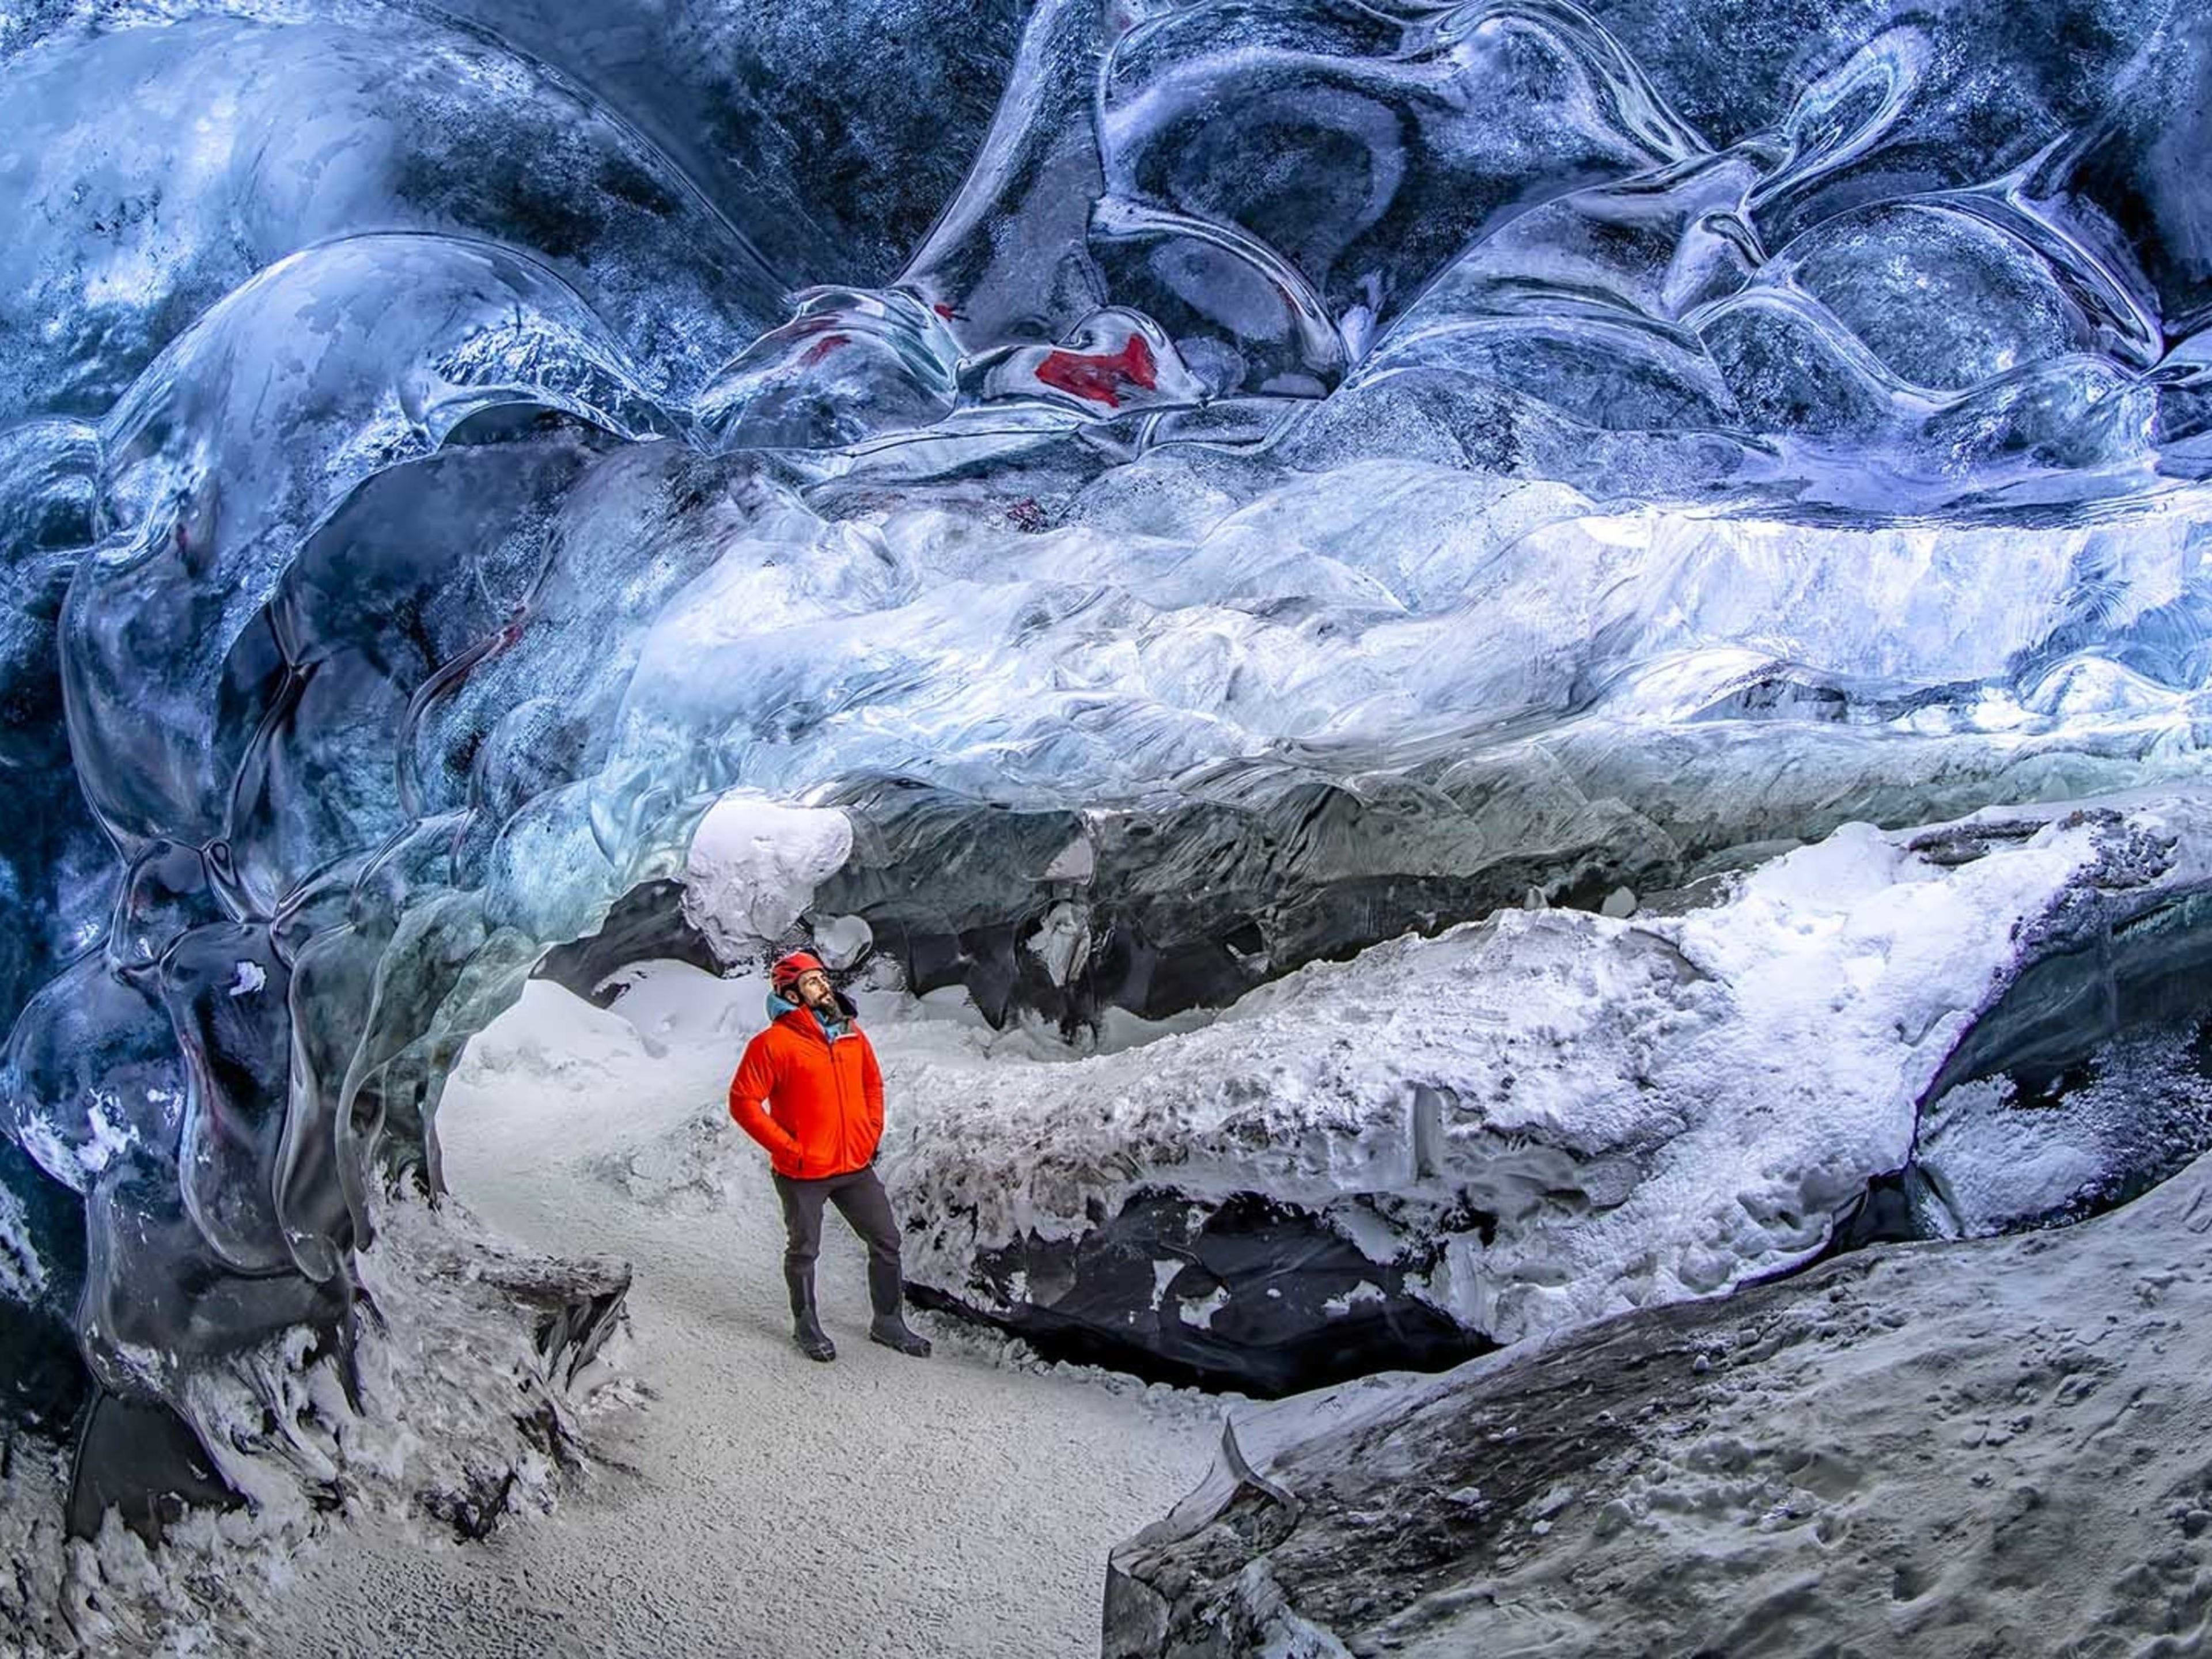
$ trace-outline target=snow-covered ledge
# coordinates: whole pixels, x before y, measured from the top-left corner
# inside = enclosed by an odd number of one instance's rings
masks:
[[[1870,1179],[1905,1164],[1920,1108],[1962,1042],[2027,967],[2212,884],[2212,791],[2166,791],[2062,806],[1996,809],[1946,827],[1888,832],[1856,824],[1741,876],[1717,904],[1670,916],[1520,910],[1304,969],[1246,997],[1207,1026],[1073,1063],[960,1067],[922,1059],[892,1068],[899,1100],[884,1165],[908,1223],[909,1277],[989,1319],[1167,1370],[1267,1390],[1449,1354],[1452,1331],[1470,1343],[1510,1342],[1635,1307],[1714,1295],[1810,1261]]]

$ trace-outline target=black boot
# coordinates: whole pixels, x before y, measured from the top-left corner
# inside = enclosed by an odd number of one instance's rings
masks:
[[[820,1325],[815,1307],[812,1269],[787,1266],[786,1273],[793,1320],[793,1340],[803,1353],[811,1360],[826,1363],[836,1359],[836,1348]]]
[[[889,1315],[878,1315],[872,1321],[869,1333],[871,1340],[904,1354],[917,1358],[928,1358],[932,1352],[932,1343],[905,1324],[901,1314],[895,1312]]]
[[[869,1332],[871,1340],[911,1357],[927,1358],[933,1351],[929,1341],[907,1326],[902,1315],[902,1289],[899,1264],[895,1258],[887,1262],[872,1256],[869,1271],[871,1298],[874,1312]]]

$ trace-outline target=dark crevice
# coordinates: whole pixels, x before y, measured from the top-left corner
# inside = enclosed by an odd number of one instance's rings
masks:
[[[188,1508],[225,1511],[240,1507],[246,1501],[220,1475],[197,1434],[176,1412],[161,1402],[130,1401],[102,1389],[94,1389],[78,1431],[66,1517],[69,1536],[88,1540],[96,1537],[107,1509],[115,1508],[123,1523],[150,1545],[158,1544],[167,1529],[182,1518]]]
[[[1093,1323],[1044,1309],[1026,1309],[1014,1316],[987,1314],[934,1287],[909,1283],[908,1294],[915,1305],[1017,1336],[1044,1360],[1112,1370],[1144,1381],[1200,1391],[1272,1400],[1392,1370],[1438,1373],[1500,1346],[1469,1333],[1434,1311],[1413,1303],[1388,1315],[1345,1318],[1323,1334],[1263,1350],[1216,1345],[1211,1357],[1172,1358]]]
[[[924,1285],[912,1287],[917,1304],[980,1322],[1022,1338],[1045,1357],[1120,1370],[1152,1381],[1271,1399],[1387,1370],[1442,1370],[1498,1346],[1462,1326],[1417,1295],[1419,1276],[1437,1264],[1428,1256],[1377,1263],[1360,1251],[1328,1216],[1251,1191],[1202,1201],[1169,1189],[1140,1189],[1077,1240],[1026,1237],[977,1256],[974,1282],[991,1288],[993,1308]],[[1471,1231],[1487,1218],[1471,1210],[1449,1218]]]
[[[536,967],[535,976],[551,981],[598,1006],[609,1006],[618,994],[606,982],[623,968],[649,960],[680,961],[718,975],[725,967],[709,939],[684,915],[681,884],[658,879],[635,886],[613,904],[599,929],[586,937],[550,947]]]

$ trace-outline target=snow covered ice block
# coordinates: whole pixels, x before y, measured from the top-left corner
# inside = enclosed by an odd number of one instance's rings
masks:
[[[1856,825],[1748,872],[1709,908],[1624,921],[1584,913],[1521,910],[1304,969],[1250,994],[1206,1026],[1073,1064],[953,1071],[924,1062],[896,1075],[912,1109],[895,1127],[884,1166],[909,1222],[908,1273],[953,1303],[1042,1340],[1260,1394],[1528,1338],[1638,1306],[1710,1297],[1812,1260],[1875,1178],[1905,1166],[1922,1105],[1954,1080],[1953,1062],[2024,974],[2208,889],[2212,798],[2193,792],[2144,796],[2092,814],[2039,807],[1984,816],[1986,851],[1965,863],[1941,856],[1947,842]]]

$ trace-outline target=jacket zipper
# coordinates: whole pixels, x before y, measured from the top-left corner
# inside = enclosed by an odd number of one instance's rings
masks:
[[[836,1054],[836,1040],[817,1020],[814,1024],[815,1034],[823,1042],[828,1050],[838,1098],[840,1136],[839,1159],[849,1151],[849,1109],[846,1080]],[[800,1155],[800,1164],[803,1170],[804,1154],[803,1149]]]
[[[825,1031],[824,1035],[829,1048],[838,1095],[840,1136],[839,1161],[843,1162],[849,1154],[849,1111],[845,1076],[836,1053],[836,1038]]]

